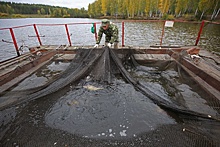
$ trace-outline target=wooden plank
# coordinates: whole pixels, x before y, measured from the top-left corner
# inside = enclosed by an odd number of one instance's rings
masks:
[[[44,65],[50,61],[51,61],[52,57],[50,59],[43,62],[34,67],[20,75],[8,82],[4,84],[0,87],[0,93],[1,93],[7,90],[24,79],[32,74]]]
[[[220,78],[215,76],[212,76],[214,75],[209,73],[212,72],[208,70],[208,71],[202,67],[200,67],[195,64],[191,61],[190,61],[176,53],[171,50],[170,50],[168,54],[176,60],[176,62],[177,62],[181,65],[185,67],[190,71],[192,72],[203,80],[211,86],[217,90],[220,91]]]
[[[199,84],[206,92],[212,96],[212,98],[218,98],[216,99],[220,100],[220,92],[216,89],[214,88],[201,78],[195,74],[191,71],[189,70],[185,67],[180,64],[178,64],[182,66],[181,67],[193,78],[195,82]]]
[[[52,58],[56,53],[56,51],[52,51],[50,52],[49,52],[34,60],[27,63],[22,66],[18,66],[20,67],[14,69],[14,70],[5,74],[1,77],[0,86],[7,84],[7,82],[8,82],[18,77],[24,73],[30,70],[32,70],[32,68],[36,69],[33,67],[37,66],[42,63],[48,60],[49,62],[51,57]]]

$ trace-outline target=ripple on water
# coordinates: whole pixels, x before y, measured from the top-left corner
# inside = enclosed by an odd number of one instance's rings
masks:
[[[93,91],[83,88],[70,92],[58,100],[51,108],[46,114],[45,119],[46,124],[53,128],[63,130],[73,134],[77,134],[85,137],[94,138],[116,139],[121,138],[129,138],[134,137],[141,133],[153,130],[160,125],[167,124],[174,124],[176,123],[174,119],[167,115],[165,111],[161,109],[151,101],[139,92],[136,91],[131,85],[122,82],[109,86],[97,85],[97,83],[90,83],[90,84],[103,88],[96,91]]]

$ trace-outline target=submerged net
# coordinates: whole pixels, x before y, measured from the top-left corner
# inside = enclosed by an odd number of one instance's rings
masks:
[[[18,100],[20,102],[24,101],[37,99],[39,98],[55,92],[66,87],[66,86],[70,84],[78,81],[88,74],[92,69],[92,67],[97,61],[101,56],[104,50],[100,52],[98,52],[91,50],[79,50],[75,57],[71,63],[65,71],[58,77],[54,80],[49,81],[48,83],[42,86],[35,88],[29,89],[22,91],[15,91],[7,93],[1,98],[2,102],[8,103],[9,102],[4,100],[8,98],[6,97],[13,97],[12,101],[15,101],[15,104]]]
[[[83,49],[78,51],[75,57],[66,70],[54,80],[52,80],[45,85],[24,91],[7,93],[1,97],[14,97],[15,103],[42,98],[50,98],[64,91],[68,93],[69,89],[69,85],[73,85],[73,93],[69,93],[66,98],[62,98],[50,111],[52,112],[46,112],[46,116],[45,120],[48,125],[74,134],[83,135],[85,139],[89,131],[97,133],[97,136],[90,134],[89,138],[104,136],[108,133],[109,137],[116,136],[110,127],[107,132],[99,133],[96,132],[104,128],[110,124],[116,124],[120,121],[125,121],[120,117],[125,116],[131,119],[138,119],[142,118],[145,121],[149,120],[150,122],[135,127],[145,130],[150,130],[153,124],[159,121],[167,120],[167,124],[175,124],[162,126],[156,129],[152,132],[141,135],[140,140],[126,141],[123,145],[127,145],[133,143],[138,146],[142,139],[145,145],[164,145],[164,143],[170,145],[190,146],[194,145],[199,146],[203,145],[214,146],[219,143],[220,131],[219,116],[220,104],[219,100],[211,99],[207,104],[210,108],[203,108],[203,105],[200,106],[195,104],[197,108],[193,109],[186,104],[185,100],[179,91],[172,88],[179,85],[173,85],[172,81],[172,77],[168,77],[164,69],[171,67],[179,67],[172,61],[166,61],[158,64],[159,66],[158,71],[141,65],[135,60],[133,53],[128,53],[124,62],[120,59],[114,50],[106,47],[101,50],[92,50]],[[159,77],[159,80],[168,80],[164,82],[168,89],[174,93],[173,99],[154,91],[153,86],[148,84],[145,80],[150,80],[151,76]],[[157,112],[152,112],[146,115],[138,114],[139,116],[132,115],[134,111],[146,113],[150,109],[155,109],[158,106],[166,110],[166,113],[175,118],[177,122],[181,122],[181,126],[176,124],[161,115],[161,118],[156,118]],[[102,93],[87,93],[83,88],[84,86],[89,89],[96,90],[100,87],[100,89],[107,89]],[[125,125],[118,126],[123,129],[118,137],[126,136],[126,129],[129,128]],[[113,84],[118,77],[122,78],[127,84]],[[124,94],[118,91],[121,85],[124,85],[127,90]],[[156,106],[146,105],[141,105],[142,101],[153,102]],[[105,141],[96,142],[91,146],[100,145],[105,145]],[[85,83],[96,84],[97,87],[86,87]],[[137,75],[141,71],[146,77],[141,78]],[[134,129],[131,137],[136,137],[136,132]],[[128,71],[127,65],[136,72]],[[46,142],[42,137],[35,140]],[[54,131],[47,128],[46,132],[50,133]],[[67,116],[63,115],[63,111],[68,111]],[[107,118],[110,117],[116,118],[119,120],[112,120]],[[79,106],[71,110],[70,106]],[[116,142],[107,142],[112,146]],[[179,142],[172,142],[173,138]],[[159,74],[165,77],[160,79]],[[135,99],[137,99],[137,104],[134,104]],[[26,136],[33,130],[30,129]],[[110,90],[111,94],[105,94]],[[45,107],[51,107],[48,103]],[[125,101],[121,105],[120,101]],[[67,100],[67,104],[64,108],[64,106]],[[85,140],[75,137],[79,140]],[[40,133],[36,136],[40,137]],[[54,137],[59,138],[59,135]],[[127,102],[128,106],[124,104]],[[217,111],[209,110],[213,109]],[[3,143],[7,144],[7,141]],[[138,109],[143,109],[142,111]],[[146,118],[148,116],[152,117]]]

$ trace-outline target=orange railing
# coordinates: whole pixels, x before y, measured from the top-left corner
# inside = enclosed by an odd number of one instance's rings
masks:
[[[95,29],[94,36],[96,40],[97,38],[97,28],[96,30],[97,24],[101,23],[100,22],[96,22],[94,23],[77,23],[59,24],[31,24],[27,25],[19,26],[8,28],[0,28],[0,30],[9,30],[11,35],[12,40],[17,53],[17,56],[20,56],[19,50],[15,35],[13,30],[19,28],[28,27],[33,26],[35,32],[39,45],[42,45],[41,36],[39,35],[37,26],[56,26],[60,25],[65,27],[67,38],[69,45],[72,46],[71,37],[70,33],[69,32],[68,26],[73,25],[90,24],[94,24],[94,31]],[[124,38],[125,30],[125,23],[128,22],[135,22],[128,20],[126,21],[119,22],[121,23],[121,33],[122,31],[121,38],[122,46],[125,46],[125,41],[124,43],[125,37]],[[200,38],[205,21],[202,21],[198,35],[195,45],[197,45],[200,39]],[[136,22],[155,22],[159,20],[136,20],[135,21]],[[162,34],[160,44],[160,46],[162,46],[162,42],[164,31],[164,25],[162,29]],[[166,21],[160,20],[159,21],[164,22]],[[176,22],[180,22],[180,21],[174,21]]]

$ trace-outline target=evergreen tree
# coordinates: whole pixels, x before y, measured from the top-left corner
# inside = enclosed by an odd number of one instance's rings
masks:
[[[52,17],[69,17],[71,16],[69,12],[71,12],[71,9],[62,7],[58,7],[46,5],[38,4],[26,4],[22,3],[8,2],[4,2],[0,1],[0,13],[15,14],[40,14],[38,15],[44,14],[42,15],[48,14]],[[85,9],[76,9],[80,12],[77,13],[81,15],[77,15],[76,17],[88,17],[87,12]]]

